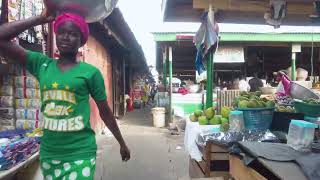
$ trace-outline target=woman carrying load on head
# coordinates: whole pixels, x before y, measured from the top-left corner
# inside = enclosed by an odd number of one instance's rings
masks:
[[[89,95],[94,99],[99,109],[100,115],[105,124],[111,131],[120,144],[120,151],[123,161],[128,161],[130,158],[130,152],[123,138],[112,113],[108,105],[103,78],[101,72],[95,67],[86,63],[77,61],[77,57],[78,49],[87,42],[89,34],[89,28],[84,18],[76,14],[68,13],[64,13],[55,18],[45,9],[41,15],[32,17],[28,19],[7,23],[0,26],[0,52],[5,56],[26,67],[26,69],[38,79],[40,83],[42,107],[42,111],[44,115],[43,129],[44,133],[41,139],[40,155],[41,167],[45,179],[93,179],[94,175],[97,146],[96,143],[95,134],[90,125],[90,114]],[[22,32],[32,27],[54,21],[54,31],[56,34],[56,43],[61,57],[57,60],[52,59],[40,53],[30,51],[10,41],[12,39]]]

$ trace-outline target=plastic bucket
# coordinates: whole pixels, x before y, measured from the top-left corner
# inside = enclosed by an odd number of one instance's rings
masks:
[[[153,123],[154,127],[159,127],[157,128],[165,127],[165,108],[159,107],[154,108],[152,109],[153,119]]]
[[[272,123],[274,112],[274,108],[253,108],[249,109],[238,109],[236,110],[243,111],[244,118],[245,128],[251,130],[265,130],[270,129]]]

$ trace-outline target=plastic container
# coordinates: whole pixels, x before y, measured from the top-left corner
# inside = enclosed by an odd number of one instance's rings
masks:
[[[272,122],[275,108],[248,108],[244,109],[238,109],[236,110],[242,111],[244,116],[244,120],[245,128],[251,130],[265,130],[270,129]]]
[[[233,132],[239,132],[244,129],[244,120],[243,111],[231,111],[229,117],[230,131]]]
[[[290,124],[288,136],[287,140],[287,144],[294,149],[298,151],[301,151],[306,152],[311,150],[311,144],[313,143],[315,130],[318,126],[316,124],[300,120],[292,120]]]
[[[157,107],[152,109],[153,119],[153,123],[154,127],[159,127],[157,128],[165,127],[165,112],[166,112],[165,108],[161,107]]]
[[[206,134],[217,133],[221,132],[221,125],[199,125],[200,129],[200,133],[202,134]]]

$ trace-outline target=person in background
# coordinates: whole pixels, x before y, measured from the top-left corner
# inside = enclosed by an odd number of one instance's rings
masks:
[[[250,88],[250,92],[253,92],[260,91],[260,87],[263,87],[263,82],[262,80],[258,78],[258,75],[255,71],[254,75],[254,79],[253,77],[249,82]]]
[[[245,76],[243,75],[241,75],[240,78],[240,80],[238,84],[238,89],[241,91],[250,91],[250,86],[246,80]]]
[[[114,116],[108,104],[104,81],[102,74],[97,68],[84,62],[78,61],[77,57],[78,49],[83,46],[87,42],[89,35],[89,28],[84,18],[76,14],[68,13],[63,13],[56,18],[45,9],[41,15],[18,21],[2,24],[0,27],[0,51],[2,55],[25,67],[33,75],[39,80],[40,85],[43,119],[43,136],[41,137],[40,156],[40,161],[42,172],[44,179],[58,180],[65,179],[84,179],[93,180],[95,171],[97,147],[95,133],[90,124],[90,112],[89,95],[94,99],[98,107],[101,119],[110,130],[118,141],[120,145],[120,153],[123,161],[128,161],[130,158],[130,152],[122,136]],[[56,43],[60,56],[58,60],[50,58],[44,54],[27,50],[10,40],[16,37],[21,33],[33,27],[54,21],[54,31],[56,35]]]
[[[268,75],[264,74],[263,75],[262,74],[260,78],[263,83],[263,87],[265,87],[267,84],[267,76]]]
[[[143,105],[143,107],[146,107],[147,103],[148,105],[149,97],[149,93],[150,95],[149,90],[149,86],[147,83],[143,86],[142,90],[142,94],[141,98]]]
[[[157,92],[156,86],[154,83],[151,90],[151,94],[150,92],[151,96],[152,103],[154,103],[154,99]]]

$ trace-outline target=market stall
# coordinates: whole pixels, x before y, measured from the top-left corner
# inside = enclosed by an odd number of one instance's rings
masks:
[[[318,179],[317,172],[316,164],[320,162],[316,157],[318,156],[318,138],[317,132],[319,121],[319,97],[311,90],[295,83],[290,80],[288,92],[285,102],[281,93],[277,92],[276,96],[276,101],[269,100],[261,96],[261,92],[249,93],[243,92],[234,99],[234,109],[223,107],[221,112],[217,115],[216,109],[209,108],[204,111],[196,111],[188,118],[187,122],[185,138],[185,145],[190,157],[190,177],[226,177],[228,175],[236,179],[241,179],[245,177],[252,177],[249,179],[285,179],[293,177],[289,179]],[[226,160],[230,163],[227,165],[223,164]]]

